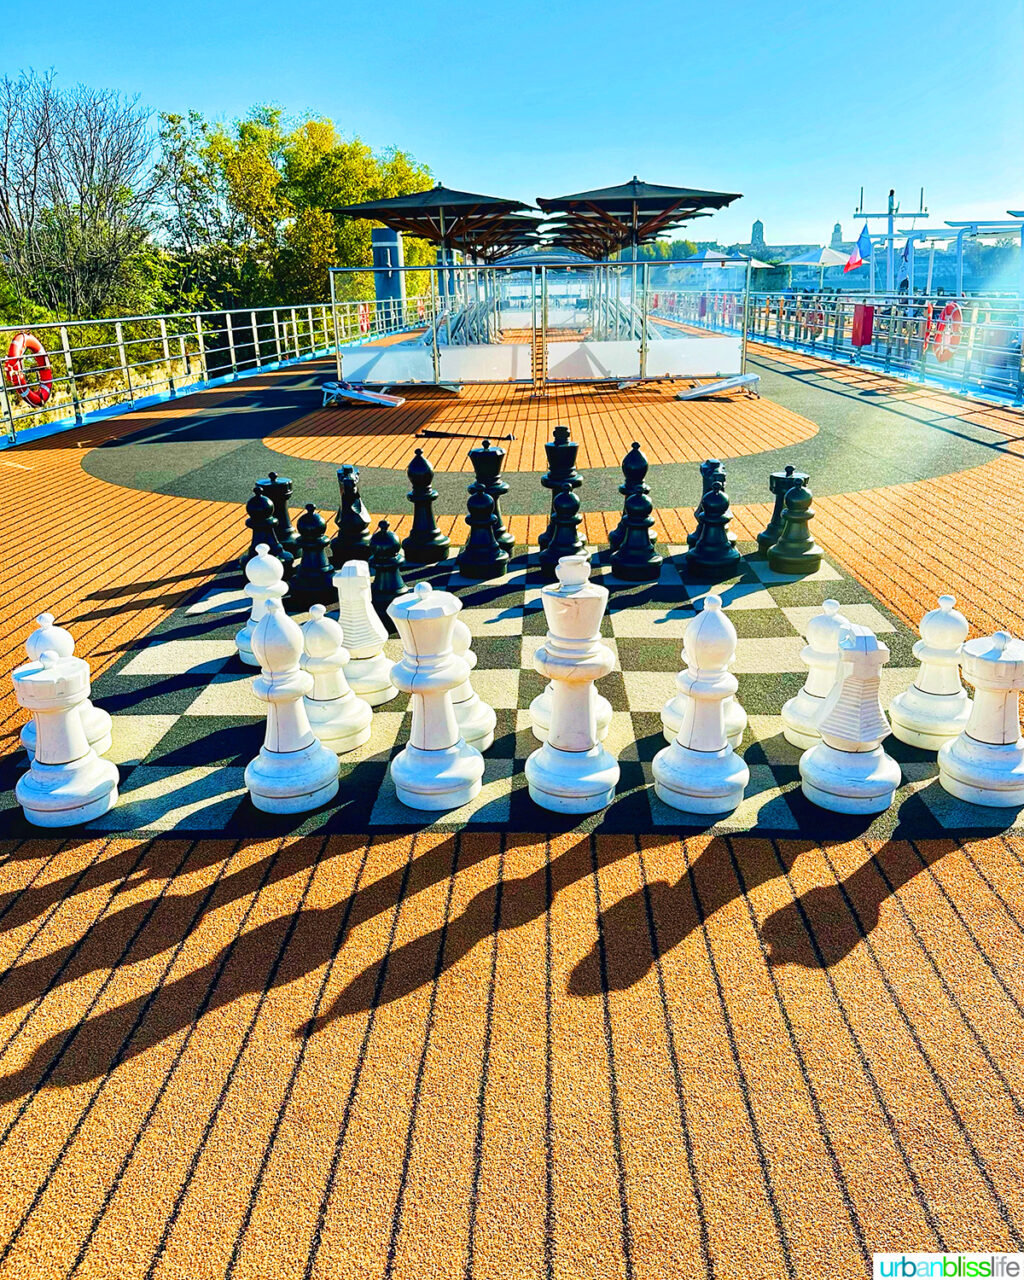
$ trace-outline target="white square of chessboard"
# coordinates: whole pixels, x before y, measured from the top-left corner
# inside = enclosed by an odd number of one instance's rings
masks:
[[[118,714],[111,717],[111,732],[112,742],[110,750],[105,753],[108,760],[121,767],[139,765],[173,727],[179,717],[173,714]]]
[[[517,604],[503,608],[475,607],[464,609],[460,615],[461,619],[469,628],[474,637],[522,635],[524,611]]]
[[[833,581],[842,579],[842,575],[827,562],[823,560],[819,568],[813,574],[799,575],[790,575],[778,573],[771,569],[767,561],[751,558],[746,562],[760,581],[766,584],[773,585],[795,582]]]
[[[427,826],[438,824],[460,826],[474,823],[503,824],[509,821],[511,813],[511,790],[514,783],[513,772],[515,762],[508,759],[492,759],[484,755],[485,769],[480,793],[469,803],[456,809],[447,811],[433,811],[414,809],[406,806],[398,799],[390,769],[382,785],[369,819],[369,828],[406,825]]]
[[[503,709],[516,709],[519,704],[519,695],[520,673],[518,669],[482,669],[478,668],[471,675],[472,686],[482,700],[496,710]]]
[[[214,673],[220,670],[237,651],[233,640],[174,640],[147,645],[118,673],[122,676],[161,676]]]
[[[242,589],[225,590],[215,589],[205,593],[201,598],[186,609],[186,615],[196,615],[246,612],[250,610],[251,602]]]
[[[717,595],[722,601],[724,610],[775,609],[779,607],[771,594],[762,584],[745,581],[734,581],[728,585],[711,585],[688,583],[687,590],[692,607],[698,611],[702,609],[705,598],[712,594]]]
[[[665,610],[625,607],[608,612],[613,634],[618,637],[663,640],[681,640],[686,628],[695,616],[690,610],[684,612],[678,609]]]
[[[840,612],[849,622],[869,627],[875,634],[894,633],[896,628],[875,606],[869,603],[841,604]],[[823,612],[819,606],[807,607],[782,607],[781,611],[801,635],[806,637],[808,623]]]
[[[109,831],[171,831],[179,827],[191,830],[221,831],[245,796],[244,769],[227,766],[181,768],[142,765],[133,769],[123,782],[117,807],[90,824],[90,829]]]
[[[203,688],[188,708],[187,714],[195,716],[217,716],[222,717],[241,716],[265,718],[268,706],[255,697],[252,687],[253,677],[260,673],[258,668],[251,668],[241,673],[233,672],[214,675],[210,682]]]

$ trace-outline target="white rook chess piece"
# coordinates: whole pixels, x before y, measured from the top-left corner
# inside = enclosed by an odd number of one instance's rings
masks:
[[[39,661],[44,651],[52,651],[62,658],[75,657],[75,643],[69,631],[55,625],[53,614],[43,613],[36,618],[36,630],[31,633],[26,641],[26,653],[29,661]],[[112,719],[107,712],[97,707],[86,697],[79,707],[79,713],[88,743],[98,755],[103,755],[111,748]],[[36,726],[33,718],[21,729],[20,740],[31,761],[35,752]]]
[[[802,791],[809,800],[827,810],[849,814],[881,813],[891,805],[902,777],[898,763],[886,754],[880,744],[891,732],[879,699],[880,672],[890,653],[868,627],[852,624],[843,631],[839,644],[840,670],[837,684],[828,698],[818,724],[821,740],[802,754],[799,764]]]
[[[482,752],[486,750],[493,744],[496,721],[496,712],[478,696],[471,683],[471,675],[466,680],[452,691],[451,695],[456,718],[462,737],[467,744]],[[471,648],[472,636],[468,626],[456,616],[452,634],[453,651],[466,662],[470,672],[476,667],[478,658]]]
[[[970,700],[961,682],[959,668],[961,647],[970,629],[965,617],[954,609],[955,599],[952,595],[939,596],[939,607],[925,614],[920,623],[920,640],[914,644],[913,653],[921,664],[913,686],[891,699],[889,714],[894,736],[909,745],[937,752],[943,744],[958,736],[967,724],[971,710]]]
[[[251,666],[260,666],[252,648],[252,637],[256,627],[264,615],[267,601],[271,599],[280,600],[287,594],[288,589],[283,581],[284,567],[279,559],[269,554],[269,545],[261,542],[256,549],[256,555],[246,562],[245,569],[247,584],[245,591],[251,602],[250,616],[235,637],[235,644],[242,662]]]
[[[89,667],[85,660],[46,649],[37,660],[19,666],[12,674],[18,703],[33,714],[36,730],[34,755],[29,771],[18,780],[14,793],[29,823],[45,827],[62,827],[90,821],[111,810],[118,798],[119,772],[114,764],[98,756],[89,743],[79,714],[90,693]]]
[[[842,632],[850,626],[849,620],[839,612],[840,603],[829,598],[823,602],[823,612],[813,617],[807,625],[807,643],[801,651],[801,658],[809,669],[805,684],[797,694],[786,702],[782,708],[783,736],[791,744],[806,750],[820,742],[819,722],[828,697],[835,686],[839,673],[839,643]]]
[[[663,735],[670,746],[676,741],[686,715],[689,698],[686,667],[675,676],[677,693],[664,704],[661,713]],[[747,723],[747,714],[734,694],[730,694],[721,702],[727,741],[733,749],[739,749]],[[694,641],[690,634],[693,630],[692,622],[685,632],[681,655],[687,666],[692,665],[694,660],[687,646]]]
[[[391,762],[391,774],[399,801],[416,810],[448,810],[464,805],[480,793],[484,764],[480,751],[468,745],[461,736],[450,693],[469,679],[469,665],[454,653],[452,645],[453,624],[463,605],[452,593],[433,590],[429,583],[420,581],[411,593],[396,598],[388,605],[388,614],[394,621],[403,646],[403,656],[392,668],[391,677],[398,689],[411,694],[412,722],[408,744]]]
[[[545,586],[541,594],[549,631],[533,659],[536,670],[553,682],[550,724],[546,742],[529,756],[525,768],[531,799],[545,809],[565,813],[591,813],[611,803],[620,774],[618,763],[599,742],[597,728],[597,700],[594,681],[610,672],[615,662],[611,650],[600,641],[600,624],[608,601],[608,589],[589,581],[591,569],[586,555],[562,556],[555,569],[558,583]]]
[[[253,690],[257,698],[269,704],[265,740],[259,754],[246,767],[244,779],[254,805],[265,812],[285,814],[309,811],[331,800],[338,793],[338,757],[318,740],[311,728],[302,699],[314,689],[313,677],[300,669],[304,638],[297,624],[286,615],[279,600],[268,599],[263,617],[253,633],[253,650],[261,666],[261,673],[253,678]]]
[[[389,633],[372,605],[370,568],[365,561],[353,560],[345,563],[333,576],[333,584],[338,593],[340,623],[351,658],[345,669],[345,676],[353,692],[372,707],[396,698],[398,691],[389,678],[393,662],[382,652]]]
[[[369,705],[353,693],[345,679],[344,668],[350,656],[344,645],[342,629],[334,619],[327,617],[324,604],[314,604],[310,609],[310,618],[302,628],[304,651],[301,666],[313,679],[313,690],[303,698],[312,731],[320,741],[337,755],[348,752],[365,743],[371,735],[372,711]]]
[[[729,741],[725,721],[725,702],[735,696],[739,684],[729,668],[735,654],[738,634],[722,608],[721,598],[712,594],[705,597],[703,611],[688,625],[684,639],[684,655],[689,666],[676,678],[683,704],[683,719],[674,742],[656,754],[652,766],[657,797],[675,809],[701,814],[729,813],[739,805],[750,776],[748,767]]]
[[[942,746],[938,753],[939,780],[943,788],[959,798],[976,804],[999,807],[1018,807],[1024,805],[1024,743],[1020,729],[1019,694],[1024,684],[1024,643],[1001,630],[992,636],[967,641],[962,647],[961,656],[964,677],[976,690],[967,726],[956,738]]]

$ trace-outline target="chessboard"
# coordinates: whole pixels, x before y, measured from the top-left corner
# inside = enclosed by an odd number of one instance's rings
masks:
[[[266,711],[250,690],[254,669],[239,661],[233,639],[249,612],[239,572],[226,573],[166,619],[93,683],[93,700],[113,715],[112,759],[121,769],[120,801],[112,811],[81,829],[87,832],[255,837],[319,831],[377,835],[463,828],[536,834],[570,829],[685,834],[701,831],[815,839],[867,836],[922,838],[1024,827],[1024,814],[960,802],[938,786],[935,756],[887,738],[886,748],[900,764],[904,781],[890,810],[869,820],[822,811],[804,798],[799,787],[799,751],[782,738],[781,707],[802,686],[807,672],[800,656],[808,621],[831,596],[851,621],[868,625],[891,651],[881,684],[883,706],[912,683],[917,668],[911,649],[917,636],[848,574],[826,559],[813,575],[794,579],[773,572],[752,543],[739,543],[746,557],[741,575],[713,587],[684,582],[677,567],[686,547],[668,547],[657,583],[633,584],[617,580],[595,552],[593,577],[611,590],[601,632],[616,655],[615,670],[598,684],[614,712],[605,746],[620,762],[621,776],[615,800],[605,811],[582,818],[557,816],[531,802],[524,773],[525,759],[540,745],[531,732],[528,705],[545,685],[531,660],[546,631],[534,548],[518,547],[505,578],[482,582],[463,580],[453,561],[404,574],[410,583],[422,577],[460,597],[478,661],[472,679],[479,696],[496,709],[497,726],[479,797],[460,809],[440,814],[410,810],[397,800],[387,764],[407,740],[412,715],[404,693],[374,709],[372,737],[363,747],[341,757],[338,798],[319,811],[286,817],[256,811],[244,789],[243,768],[261,747]],[[720,595],[739,636],[734,670],[749,723],[740,750],[751,772],[744,800],[734,814],[712,820],[679,813],[655,797],[650,763],[663,746],[660,707],[674,694],[683,634],[710,591]],[[4,760],[0,805],[20,831],[30,832],[14,802],[13,785],[26,757],[20,751]],[[400,657],[398,639],[390,639],[387,654]]]

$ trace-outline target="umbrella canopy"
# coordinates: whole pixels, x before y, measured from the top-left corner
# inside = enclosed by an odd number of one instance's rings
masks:
[[[732,254],[722,251],[709,249],[705,249],[692,256],[680,260],[674,265],[701,266],[737,267],[746,267],[748,260],[752,269],[771,269],[771,265],[755,258],[748,258],[744,255]]]
[[[828,247],[812,249],[781,264],[787,266],[798,266],[803,265],[810,266],[827,267],[843,265],[848,261],[848,255],[839,252]]]
[[[494,234],[504,221],[501,234],[524,233],[529,229],[526,225],[509,226],[508,215],[527,213],[531,207],[520,202],[446,188],[439,184],[432,189],[381,200],[358,203],[334,208],[331,212],[343,217],[376,221],[394,229],[425,239],[446,249],[459,249],[482,256],[494,248]]]

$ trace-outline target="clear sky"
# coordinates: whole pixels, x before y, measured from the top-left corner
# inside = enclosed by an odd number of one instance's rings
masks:
[[[768,242],[826,241],[837,219],[851,239],[860,185],[871,209],[883,208],[890,185],[907,208],[925,185],[931,219],[1001,215],[1024,204],[1024,0],[990,0],[985,5],[871,0],[836,10],[809,3],[641,0],[562,5],[555,0],[427,0],[313,0],[274,4],[260,0],[165,5],[146,0],[50,0],[41,23],[11,23],[0,47],[0,71],[53,67],[64,83],[79,81],[139,95],[155,111],[195,108],[212,117],[235,118],[255,102],[331,117],[343,133],[409,150],[448,186],[532,200],[640,177],[649,181],[743,192],[732,210],[692,224],[694,239],[747,240],[752,219],[762,218]]]

